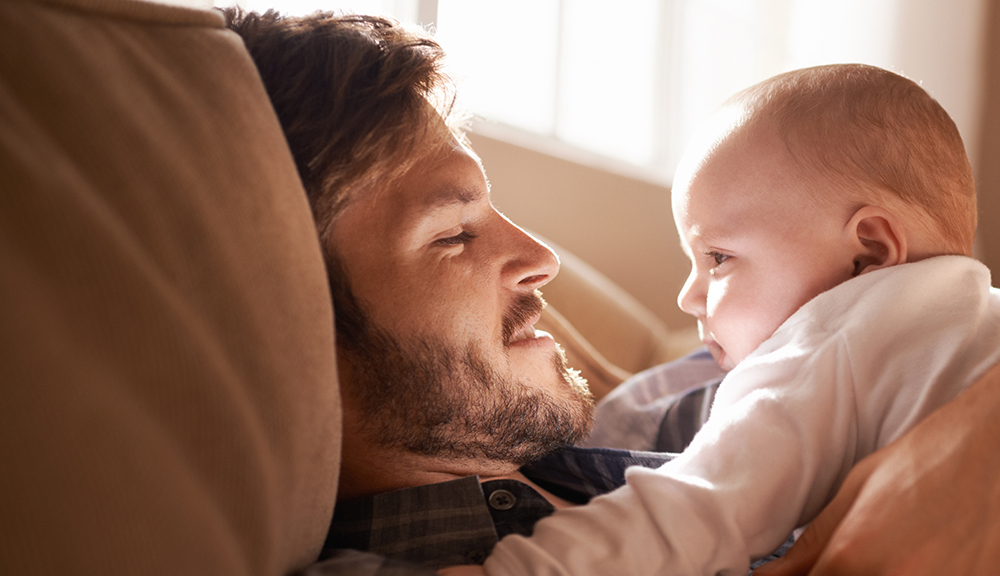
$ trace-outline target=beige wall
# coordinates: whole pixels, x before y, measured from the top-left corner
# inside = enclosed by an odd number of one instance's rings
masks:
[[[694,321],[676,307],[676,296],[688,272],[687,261],[680,249],[671,214],[669,188],[663,186],[537,152],[491,137],[475,133],[470,136],[474,148],[482,158],[491,185],[494,204],[517,224],[541,235],[579,256],[620,285],[661,318],[671,328],[693,327]]]

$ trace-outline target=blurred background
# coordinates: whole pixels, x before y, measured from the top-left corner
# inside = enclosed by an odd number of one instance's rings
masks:
[[[483,0],[236,0],[242,8],[302,15],[319,9],[388,15],[430,29],[447,50],[453,72],[462,84],[461,103],[476,113],[471,139],[487,170],[496,206],[518,224],[578,255],[632,294],[673,329],[694,324],[674,303],[689,268],[679,249],[670,209],[669,186],[675,165],[694,129],[730,94],[782,71],[825,63],[864,62],[892,70],[918,82],[942,103],[957,123],[976,172],[981,216],[976,255],[994,270],[1000,270],[1000,41],[1000,2],[996,0]],[[216,0],[221,7],[234,1]]]

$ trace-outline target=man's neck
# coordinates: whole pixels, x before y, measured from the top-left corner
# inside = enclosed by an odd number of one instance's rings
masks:
[[[569,507],[573,504],[552,494],[530,480],[511,463],[496,463],[473,460],[442,460],[404,453],[397,453],[393,456],[379,457],[371,453],[348,456],[346,448],[341,468],[340,482],[338,490],[338,501],[366,497],[401,489],[450,481],[470,476],[478,476],[481,482],[503,479],[517,480],[530,486],[557,508]]]
[[[496,478],[508,476],[517,472],[517,464],[486,459],[468,458],[446,458],[426,456],[399,449],[388,449],[367,440],[346,417],[344,427],[344,440],[338,494],[339,500],[370,496],[394,490],[448,481],[470,476],[478,476],[482,478]]]
[[[517,472],[516,465],[507,463],[502,464],[470,460],[446,460],[399,452],[390,453],[374,451],[353,454],[345,446],[338,490],[338,499],[343,500],[368,496],[400,489],[449,481],[470,476],[478,476],[482,479],[508,477]]]
[[[498,477],[515,473],[518,468],[516,464],[481,458],[447,458],[422,455],[399,448],[388,448],[371,439],[360,416],[362,412],[349,394],[342,395],[343,417],[343,444],[338,492],[338,501],[368,496],[400,489],[449,481],[469,476]],[[350,373],[349,366],[341,366],[342,384]]]

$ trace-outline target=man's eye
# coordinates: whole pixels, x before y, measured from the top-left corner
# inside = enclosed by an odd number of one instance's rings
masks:
[[[454,236],[440,239],[434,242],[439,245],[450,246],[455,246],[465,244],[475,238],[476,236],[466,231],[462,231],[462,232]]]
[[[717,267],[730,258],[730,256],[717,252],[713,251],[705,252],[705,255],[711,257],[714,261]]]

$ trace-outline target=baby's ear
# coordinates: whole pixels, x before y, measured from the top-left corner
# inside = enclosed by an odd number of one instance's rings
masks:
[[[877,206],[866,205],[855,212],[848,224],[847,228],[854,251],[854,276],[906,262],[907,252],[906,235],[900,220],[887,210]]]

